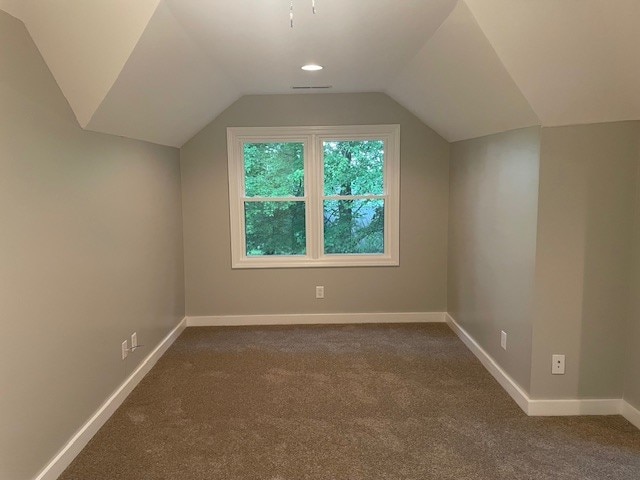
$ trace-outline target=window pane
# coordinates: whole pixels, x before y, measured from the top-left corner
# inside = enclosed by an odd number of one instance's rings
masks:
[[[324,161],[324,192],[326,196],[337,195],[351,195],[384,194],[383,170],[384,158],[384,142],[380,140],[366,140],[362,141],[323,141]]]
[[[306,255],[305,206],[304,201],[293,201],[291,202],[245,202],[246,252],[247,256],[282,255]]]
[[[332,200],[324,201],[324,250],[326,254],[384,254],[384,200]]]
[[[283,197],[292,196],[297,197],[304,196],[304,147],[302,143],[245,143],[243,151],[244,155],[245,195],[249,197]]]

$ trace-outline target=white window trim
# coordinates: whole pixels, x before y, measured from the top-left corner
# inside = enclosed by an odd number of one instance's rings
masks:
[[[228,127],[227,133],[232,268],[346,267],[363,266],[399,266],[400,164],[400,125],[359,125],[352,126],[259,127]],[[381,254],[323,254],[324,237],[323,216],[322,211],[324,195],[322,167],[323,156],[322,141],[327,140],[342,140],[383,140],[385,145],[384,179],[385,189],[383,196],[385,201],[384,232],[385,253]],[[244,169],[243,146],[245,142],[257,143],[280,142],[304,142],[305,192],[306,216],[307,255],[303,256],[246,256],[244,225]]]

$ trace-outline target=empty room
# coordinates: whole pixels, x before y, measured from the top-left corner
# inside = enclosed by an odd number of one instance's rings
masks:
[[[0,480],[325,480],[639,480],[640,473],[640,0],[0,0]]]

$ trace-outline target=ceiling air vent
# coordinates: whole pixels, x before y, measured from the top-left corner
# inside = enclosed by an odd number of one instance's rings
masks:
[[[291,88],[295,90],[300,89],[329,89],[333,87],[332,85],[324,85],[320,86],[292,86]]]

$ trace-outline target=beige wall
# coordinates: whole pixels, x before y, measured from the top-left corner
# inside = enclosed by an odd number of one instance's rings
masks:
[[[640,122],[613,123],[549,128],[537,129],[524,129],[452,144],[451,152],[449,246],[448,311],[533,398],[622,398],[636,406],[640,404],[640,273],[640,203],[637,171],[640,167]],[[566,354],[566,375],[551,376],[551,356],[554,352]],[[500,328],[509,332],[509,349],[505,352],[498,347]],[[538,153],[539,144],[539,185],[536,171]],[[534,203],[537,199],[537,235]]]
[[[630,294],[631,302],[631,309],[628,328],[626,358],[626,370],[624,399],[636,408],[640,409],[640,122],[636,122],[636,151],[636,166],[638,174],[636,178],[635,211],[635,227],[633,243],[632,277]]]
[[[320,94],[313,95],[245,96],[235,103],[185,145],[181,150],[187,315],[198,315],[358,312],[444,311],[446,307],[446,265],[449,144],[385,94]],[[401,124],[401,196],[400,267],[231,270],[226,131],[227,126],[252,126],[390,124]],[[315,300],[315,285],[325,285],[325,300]]]
[[[177,150],[135,141],[82,131],[22,24],[0,12],[0,316],[0,479],[25,480],[33,477],[185,313],[181,212],[184,216],[187,312],[193,315],[390,311],[443,311],[447,309],[534,398],[620,397],[640,408],[640,204],[636,174],[640,166],[640,122],[522,130],[456,143],[451,148],[444,140],[384,94],[253,96],[240,99],[181,149],[182,198]],[[400,123],[402,131],[401,224],[401,267],[235,270],[230,269],[226,142],[226,126],[375,124]],[[145,348],[120,361],[120,343],[136,330]],[[550,376],[550,354],[567,353],[567,375]],[[499,348],[499,330],[509,332],[509,350]],[[326,300],[314,299],[314,285],[326,285]],[[447,273],[447,231],[450,245]]]
[[[614,123],[550,128],[542,128],[538,236],[536,267],[536,300],[533,339],[531,392],[532,398],[620,398],[623,392],[624,352],[628,334],[627,327],[634,199],[637,163],[637,122]],[[551,355],[555,353],[566,354],[566,375],[551,376]]]
[[[502,367],[511,377],[525,389],[529,388],[531,353],[531,326],[533,315],[533,290],[538,190],[539,143],[539,127],[531,127],[452,144],[450,171],[449,263],[448,274],[448,312]],[[508,333],[507,351],[500,347],[500,330]]]
[[[21,22],[0,11],[0,287],[0,479],[31,480],[127,376],[184,315],[179,155],[174,149],[82,131]],[[120,343],[136,330],[144,347],[124,361],[120,360]]]

